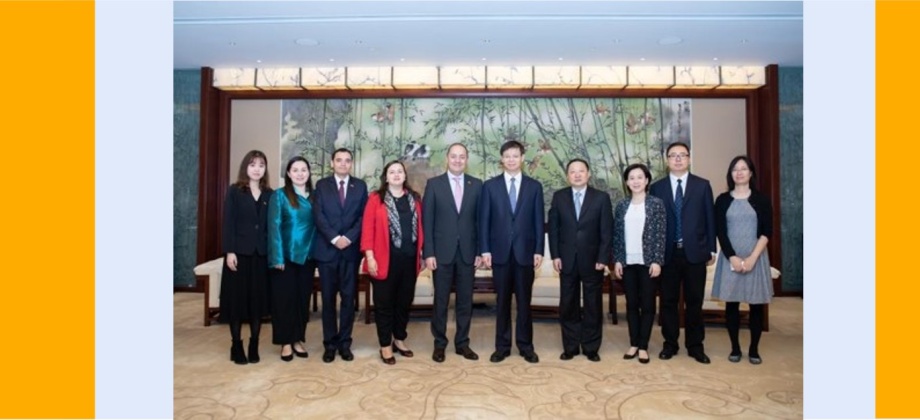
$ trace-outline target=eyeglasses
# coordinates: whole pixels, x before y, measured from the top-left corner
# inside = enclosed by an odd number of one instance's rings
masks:
[[[679,153],[675,154],[671,153],[673,154],[669,154],[666,156],[670,159],[679,160],[687,159],[690,155],[686,153]]]

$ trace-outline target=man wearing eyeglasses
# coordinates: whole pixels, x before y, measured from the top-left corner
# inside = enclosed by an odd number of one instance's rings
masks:
[[[667,146],[666,155],[669,175],[653,183],[650,188],[651,194],[665,201],[667,212],[667,236],[665,258],[661,276],[661,321],[664,346],[658,357],[664,360],[671,359],[679,351],[679,295],[682,285],[685,308],[685,346],[689,355],[700,363],[707,364],[711,361],[704,351],[703,344],[705,332],[702,315],[706,276],[706,266],[715,263],[716,240],[712,189],[708,180],[689,173],[690,149],[686,143],[676,142]]]

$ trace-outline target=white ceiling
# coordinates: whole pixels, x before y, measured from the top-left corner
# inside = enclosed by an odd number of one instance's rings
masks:
[[[484,65],[762,65],[801,66],[803,62],[803,11],[802,2],[720,2],[504,1],[387,1],[221,2],[174,2],[174,68],[289,67]]]

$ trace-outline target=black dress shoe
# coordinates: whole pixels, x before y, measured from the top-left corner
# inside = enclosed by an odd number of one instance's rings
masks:
[[[638,353],[638,349],[636,352],[632,354],[626,353],[623,355],[623,359],[628,360],[630,360],[636,357]]]
[[[326,349],[323,354],[322,358],[323,362],[328,363],[330,363],[334,361],[336,352],[334,349]]]
[[[659,353],[659,359],[665,360],[669,360],[670,359],[675,355],[677,354],[677,350],[665,349]]]
[[[564,360],[565,361],[573,359],[577,354],[578,353],[574,353],[566,352],[564,351],[560,356],[560,360]]]
[[[535,352],[531,350],[527,351],[526,351],[521,350],[520,354],[527,362],[532,363],[537,363],[539,362],[539,358]]]
[[[438,363],[441,363],[445,361],[445,350],[442,348],[435,348],[432,354],[432,360]]]
[[[601,359],[598,353],[594,352],[590,352],[592,353],[586,353],[586,357],[587,357],[589,361],[596,362],[600,362]]]
[[[506,350],[507,351],[501,351],[496,350],[490,357],[490,361],[493,363],[497,363],[501,362],[510,355],[510,351]]]
[[[254,339],[250,338],[248,349],[248,354],[247,358],[249,363],[257,363],[260,361],[260,357],[258,347],[259,349],[259,344],[258,339]]]
[[[354,356],[350,349],[348,348],[342,348],[344,349],[340,349],[339,353],[344,361],[350,361],[354,360]]]
[[[414,352],[408,349],[407,350],[403,350],[397,347],[395,343],[392,343],[392,348],[394,352],[399,354],[404,357],[410,358],[414,356]]]
[[[649,363],[650,362],[650,358],[648,357],[645,358],[639,357],[638,360],[640,363],[645,364]]]
[[[393,365],[397,362],[396,361],[395,357],[391,355],[391,357],[387,358],[383,356],[382,350],[380,350],[380,357],[383,362],[388,365]]]
[[[283,347],[285,346],[282,346],[282,353],[280,356],[281,360],[286,362],[290,362],[294,357],[293,351],[291,354],[285,355],[283,353]]]
[[[308,358],[309,356],[308,351],[307,353],[306,349],[302,352],[298,351],[296,347],[292,345],[292,349],[294,353],[294,355],[300,358]]]
[[[698,362],[703,364],[707,364],[711,363],[709,358],[705,353],[701,352],[696,352],[689,355]]]
[[[466,346],[461,348],[456,349],[456,354],[461,355],[468,360],[478,360],[479,358],[478,354],[473,351],[470,347]]]

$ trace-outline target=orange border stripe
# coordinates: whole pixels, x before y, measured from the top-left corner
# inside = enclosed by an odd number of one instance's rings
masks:
[[[915,265],[917,258],[913,256],[917,239],[920,235],[916,209],[918,198],[912,197],[911,188],[918,176],[912,154],[917,150],[917,135],[912,125],[917,119],[916,99],[920,94],[920,86],[914,78],[920,61],[916,54],[920,33],[916,28],[920,10],[920,2],[877,1],[876,7],[876,267],[876,417],[920,417],[920,407],[917,403],[914,380],[920,373],[920,359],[911,356],[919,341],[916,334],[917,299],[920,294],[920,283]]]
[[[91,1],[71,2],[0,2],[0,36],[5,42],[0,77],[4,82],[4,107],[0,129],[3,151],[3,171],[9,182],[3,203],[3,239],[0,243],[0,256],[3,260],[3,302],[0,306],[3,336],[0,354],[3,365],[0,418],[93,418],[95,413],[94,240],[94,182],[95,4]]]

